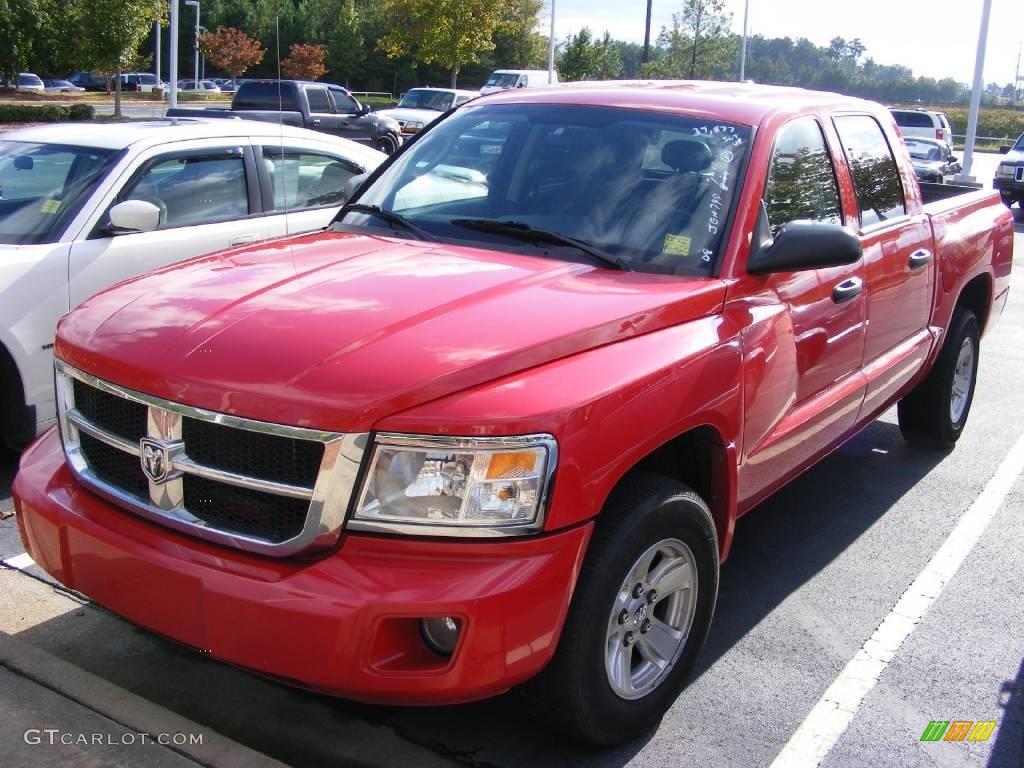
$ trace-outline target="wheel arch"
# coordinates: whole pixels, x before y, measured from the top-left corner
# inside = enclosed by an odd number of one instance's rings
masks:
[[[703,499],[711,512],[718,536],[720,560],[724,561],[730,549],[735,521],[735,446],[725,440],[721,432],[711,424],[703,424],[686,430],[651,451],[625,470],[615,484],[613,490],[638,471],[661,475],[678,481],[689,487]]]
[[[6,443],[13,447],[18,447],[31,440],[35,433],[35,424],[31,412],[27,407],[23,379],[13,356],[4,344],[0,342],[0,443]]]
[[[992,281],[989,274],[983,273],[970,280],[962,289],[957,299],[956,307],[964,307],[970,309],[976,316],[982,333],[985,332],[991,308],[992,296]]]

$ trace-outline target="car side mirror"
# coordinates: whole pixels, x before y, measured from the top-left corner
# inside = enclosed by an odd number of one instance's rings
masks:
[[[365,104],[359,104],[356,114],[361,117],[369,114],[372,110],[370,106]]]
[[[347,180],[343,188],[340,202],[343,204],[351,200],[357,190],[368,177],[369,173],[362,173],[351,177]]]
[[[112,207],[109,214],[110,222],[110,230],[112,234],[118,234],[153,231],[158,228],[161,222],[161,209],[156,205],[146,200],[126,200]]]
[[[748,260],[747,271],[752,274],[765,274],[808,270],[852,264],[861,259],[862,247],[858,237],[841,225],[806,221],[793,221],[786,224],[775,237],[754,250]]]
[[[950,155],[948,161],[948,162],[953,163],[959,163],[960,159],[956,156],[954,155]]]

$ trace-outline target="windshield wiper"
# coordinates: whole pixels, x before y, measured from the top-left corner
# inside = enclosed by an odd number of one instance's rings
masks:
[[[389,223],[400,226],[423,240],[431,240],[435,238],[431,234],[400,214],[380,208],[379,206],[353,203],[342,207],[335,220],[340,221],[346,213],[352,212],[369,214]]]
[[[456,226],[479,231],[498,234],[521,240],[535,242],[544,242],[573,247],[586,254],[601,265],[627,272],[633,271],[627,262],[582,240],[551,230],[535,228],[526,223],[508,220],[486,219],[454,219],[449,222]]]

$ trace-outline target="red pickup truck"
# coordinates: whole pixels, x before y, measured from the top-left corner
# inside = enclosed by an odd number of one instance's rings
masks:
[[[474,101],[436,122],[369,178],[326,231],[222,252],[130,280],[89,300],[61,320],[55,345],[59,425],[24,454],[13,491],[26,550],[46,572],[128,619],[220,659],[296,685],[367,702],[425,705],[475,700],[521,685],[532,709],[580,740],[619,743],[654,725],[683,687],[711,623],[719,574],[738,518],[898,402],[900,427],[909,441],[950,448],[963,430],[973,395],[980,337],[1006,303],[1013,242],[1011,216],[994,193],[926,185],[927,204],[889,112],[873,103],[822,93],[735,83],[597,83],[504,92]]]

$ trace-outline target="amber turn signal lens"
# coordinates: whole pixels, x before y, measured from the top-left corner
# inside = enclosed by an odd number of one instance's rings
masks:
[[[486,475],[486,479],[495,479],[519,477],[533,473],[535,467],[537,456],[536,452],[530,451],[519,451],[515,452],[495,453],[491,455]]]

